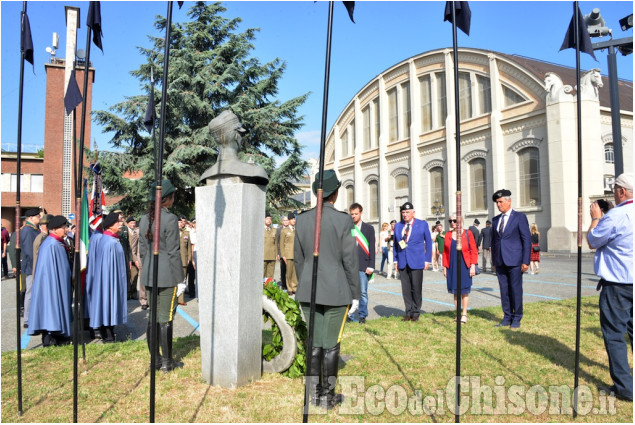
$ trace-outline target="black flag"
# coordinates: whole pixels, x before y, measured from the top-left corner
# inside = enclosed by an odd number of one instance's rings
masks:
[[[596,57],[595,57],[591,41],[590,36],[586,28],[583,17],[579,8],[577,8],[578,20],[578,39],[580,43],[579,50],[590,55],[597,61]],[[575,25],[575,16],[573,16],[567,31],[562,45],[559,51],[570,48],[576,48],[576,36],[574,27]]]
[[[150,93],[148,104],[144,121],[144,125],[146,126],[148,133],[152,133],[153,128],[156,120],[156,116],[154,100],[154,91],[153,89],[151,95]]]
[[[459,1],[455,2],[456,26],[469,36],[471,20],[471,12],[467,1]],[[446,4],[444,16],[444,21],[452,22],[451,2],[447,1]]]
[[[349,17],[354,24],[355,22],[353,16],[355,6],[355,2],[353,1],[343,1],[344,4],[348,12],[349,16]]]
[[[102,33],[100,1],[90,1],[90,3],[87,20],[87,26],[89,26],[93,32],[93,41],[95,45],[103,51],[102,43],[101,38],[103,34]]]
[[[21,49],[24,53],[24,59],[33,65],[34,65],[33,46],[31,33],[29,20],[28,15],[24,12],[22,15],[21,38]]]
[[[69,114],[82,102],[82,98],[79,87],[76,80],[75,74],[75,70],[72,70],[70,78],[64,100],[65,109],[67,114]]]
[[[178,1],[177,4],[178,2],[179,9],[181,9],[182,5],[183,7],[184,1]]]

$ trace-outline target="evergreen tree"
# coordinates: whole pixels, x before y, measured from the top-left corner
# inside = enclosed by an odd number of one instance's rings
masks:
[[[220,15],[227,10],[219,3],[196,2],[188,12],[189,22],[172,24],[163,160],[163,178],[168,178],[178,188],[175,205],[178,214],[193,215],[194,203],[194,189],[201,174],[215,162],[218,154],[217,145],[207,127],[208,123],[224,110],[229,109],[237,115],[248,132],[243,139],[243,147],[240,154],[242,161],[250,160],[264,167],[270,178],[267,188],[267,210],[271,212],[278,209],[301,206],[289,196],[298,190],[291,182],[300,178],[306,171],[307,163],[300,158],[301,147],[293,135],[303,124],[297,110],[306,100],[308,93],[284,102],[275,99],[278,92],[277,84],[287,66],[279,59],[263,64],[256,58],[250,56],[257,29],[248,29],[240,34],[236,30],[241,18],[227,19]],[[110,193],[125,195],[118,205],[122,210],[139,215],[145,212],[147,194],[154,179],[154,144],[143,123],[148,102],[151,68],[155,79],[155,105],[159,117],[163,64],[164,38],[149,36],[153,48],[137,48],[147,61],[131,74],[140,80],[143,94],[129,97],[105,111],[93,111],[94,119],[103,126],[104,132],[115,132],[110,142],[118,151],[98,154],[103,170],[103,184]],[[123,178],[125,171],[142,171],[143,177],[137,181]],[[165,34],[166,18],[158,16],[154,24],[159,33]],[[280,166],[276,166],[276,158],[289,156]],[[157,123],[156,138],[158,145],[159,131]]]

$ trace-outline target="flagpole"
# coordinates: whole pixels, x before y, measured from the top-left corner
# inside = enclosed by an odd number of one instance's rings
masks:
[[[165,134],[166,108],[168,81],[169,55],[170,40],[172,16],[172,2],[168,1],[166,29],[166,36],[164,42],[164,56],[160,121],[160,131],[158,148],[155,144],[155,157],[157,163],[155,169],[155,180],[156,186],[155,199],[153,247],[153,269],[151,319],[151,342],[152,348],[151,352],[150,391],[150,422],[154,424],[155,412],[155,378],[156,372],[155,368],[156,360],[157,339],[156,332],[156,317],[158,281],[158,265],[160,241],[161,197],[161,184],[163,163],[163,151]]]
[[[456,150],[455,162],[456,166],[456,207],[457,229],[456,252],[457,291],[456,298],[456,355],[455,366],[456,370],[455,375],[455,422],[460,423],[460,391],[461,387],[460,383],[461,369],[461,334],[462,282],[461,264],[462,262],[462,212],[460,150],[460,115],[459,94],[458,71],[459,64],[457,42],[456,8],[454,0],[451,2],[453,46],[455,106],[455,128]]]
[[[574,0],[574,24],[576,55],[576,72],[577,122],[578,174],[578,235],[577,240],[578,244],[577,257],[577,289],[576,312],[576,331],[575,364],[573,402],[573,419],[577,418],[578,398],[579,370],[580,344],[581,312],[581,276],[582,254],[582,135],[581,112],[580,68],[579,11],[578,6],[578,2]]]
[[[74,317],[73,336],[73,422],[78,423],[77,414],[78,404],[77,400],[78,392],[78,354],[79,320],[79,293],[78,286],[81,286],[81,282],[78,282],[79,272],[78,274],[79,262],[79,248],[76,243],[73,264],[74,298],[73,313]],[[72,133],[73,149],[75,152],[76,136],[76,107],[72,113]],[[76,200],[75,207],[77,224],[80,224],[81,199],[77,199],[77,183],[75,189]],[[75,78],[75,73],[71,73],[71,78]],[[77,179],[77,166],[74,173]],[[75,68],[75,62],[72,67]]]
[[[21,187],[21,152],[22,130],[23,92],[24,71],[25,49],[24,43],[21,42],[20,75],[19,84],[18,117],[17,144],[17,165],[16,198],[15,221],[15,229],[14,233],[16,249],[16,307],[17,347],[18,409],[18,416],[22,416],[23,411],[22,402],[22,373],[21,350],[21,329],[20,310],[21,298],[20,294],[21,272],[21,250],[20,241],[21,209],[20,203]],[[21,41],[24,39],[25,25],[25,19],[27,11],[27,2],[24,0],[21,15]]]

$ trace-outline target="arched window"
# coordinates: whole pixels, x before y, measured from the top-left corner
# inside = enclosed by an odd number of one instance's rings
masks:
[[[522,96],[510,88],[502,84],[502,89],[504,101],[504,108],[515,104],[524,102],[526,99]]]
[[[378,180],[372,180],[368,182],[369,192],[369,214],[368,216],[370,220],[374,220],[378,219],[378,207],[379,203],[378,198],[379,193],[378,186]]]
[[[536,206],[541,204],[540,179],[540,165],[539,152],[538,148],[533,147],[529,147],[518,151],[519,161],[519,175],[520,197],[519,201],[521,206]]]
[[[614,147],[613,143],[608,143],[604,145],[604,159],[605,163],[609,164],[613,164],[614,162]]]
[[[371,146],[371,129],[370,110],[370,106],[368,106],[362,111],[363,123],[363,141],[364,151],[370,150]]]
[[[433,207],[435,202],[438,200],[438,205],[442,205],[444,201],[443,184],[443,168],[439,167],[435,167],[430,169],[429,173],[430,175],[430,202],[431,208]],[[435,214],[435,211],[431,210],[431,214]]]
[[[460,115],[461,120],[469,119],[472,115],[472,103],[471,82],[469,73],[459,72],[459,93]]]
[[[398,118],[398,110],[397,89],[395,88],[388,92],[388,98],[389,120],[389,142],[393,142],[398,140],[399,135]]]
[[[354,201],[354,184],[350,184],[345,187],[346,199],[345,197],[346,203],[346,207],[348,210],[348,208]]]
[[[470,196],[470,206],[472,211],[481,211],[487,209],[487,191],[486,168],[486,162],[484,158],[474,158],[469,164],[470,187],[471,191]]]
[[[348,134],[348,130],[346,130],[342,133],[341,138],[341,153],[342,158],[348,157],[349,155]]]
[[[409,180],[408,176],[404,174],[400,174],[400,175],[395,176],[395,190],[406,189],[408,189],[409,185]]]

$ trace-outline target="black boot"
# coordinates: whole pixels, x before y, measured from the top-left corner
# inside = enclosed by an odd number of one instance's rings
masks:
[[[337,380],[339,364],[339,360],[340,344],[338,343],[337,345],[324,351],[323,356],[323,370],[324,378],[323,387],[323,395],[325,399],[326,408],[331,409],[342,403],[344,396],[341,394],[336,394],[335,391]]]
[[[146,333],[146,338],[147,344],[150,354],[152,354],[151,337],[151,332],[152,326],[150,322],[148,322]],[[156,344],[155,367],[156,370],[160,370],[162,363],[162,358],[159,352],[159,345],[161,344]],[[156,324],[156,336],[160,342],[160,329],[159,324]]]
[[[167,323],[168,325],[168,348],[169,356],[171,360],[174,369],[175,368],[181,368],[184,366],[183,362],[176,361],[172,356],[173,338],[173,321]]]
[[[323,347],[313,347],[311,355],[311,366],[309,376],[309,388],[310,402],[316,406],[320,406],[322,398],[323,388],[322,362],[323,356]]]

